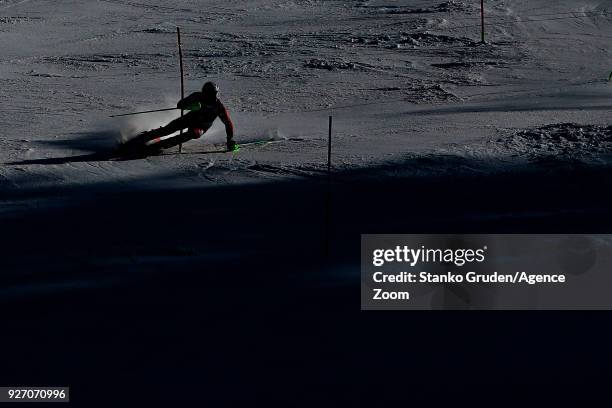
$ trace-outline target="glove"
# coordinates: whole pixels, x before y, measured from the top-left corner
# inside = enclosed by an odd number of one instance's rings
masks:
[[[201,106],[199,102],[196,102],[186,107],[185,109],[191,111],[196,111],[201,109]]]
[[[235,141],[231,140],[227,142],[227,150],[230,152],[237,151],[239,148],[238,144]]]

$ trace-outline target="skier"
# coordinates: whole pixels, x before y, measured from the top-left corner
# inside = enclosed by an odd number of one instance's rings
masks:
[[[233,139],[233,124],[225,107],[217,97],[219,89],[214,82],[206,82],[203,86],[201,92],[196,92],[181,100],[177,104],[177,108],[191,111],[181,117],[172,121],[164,127],[144,132],[124,144],[123,148],[128,149],[135,146],[141,146],[158,138],[186,129],[182,134],[171,138],[158,141],[150,146],[156,149],[165,149],[200,137],[210,128],[217,117],[224,123],[227,137],[227,151],[236,151],[237,145]]]

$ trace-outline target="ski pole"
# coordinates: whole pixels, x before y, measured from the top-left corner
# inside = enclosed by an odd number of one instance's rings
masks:
[[[172,110],[176,110],[179,108],[165,108],[163,109],[159,109],[153,110],[143,111],[128,113],[118,114],[114,115],[110,115],[111,118],[118,117],[133,115],[150,113],[157,112],[168,111]]]

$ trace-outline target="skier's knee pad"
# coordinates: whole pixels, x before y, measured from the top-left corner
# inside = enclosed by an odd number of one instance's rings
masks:
[[[201,137],[204,133],[205,132],[203,129],[199,128],[192,128],[191,131],[193,139],[197,139]]]

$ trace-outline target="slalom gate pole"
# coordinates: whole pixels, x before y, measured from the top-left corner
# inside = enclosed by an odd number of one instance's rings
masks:
[[[330,114],[329,118],[329,122],[328,143],[328,183],[331,179],[331,147],[332,139],[332,117]]]
[[[329,119],[328,138],[327,171],[328,175],[327,180],[327,189],[325,211],[325,215],[324,246],[324,252],[326,257],[328,257],[330,253],[330,237],[329,239],[330,231],[330,223],[331,219],[330,215],[331,193],[331,162],[332,140],[332,117],[330,114]]]
[[[484,43],[485,43],[485,24],[484,5],[484,0],[481,0],[481,42]]]
[[[128,113],[112,115],[108,116],[112,118],[119,117],[134,115],[150,113],[157,112],[168,111],[172,110],[176,110],[179,108],[162,108],[164,109],[159,109],[153,110],[143,111]]]
[[[181,94],[181,100],[184,99],[184,73],[183,60],[182,49],[180,29],[181,28],[177,27],[177,34],[179,54],[180,72],[181,78],[180,76]],[[179,144],[179,153],[183,152],[182,151],[182,144],[183,143]],[[181,109],[181,117],[183,117],[184,111],[185,110]],[[183,132],[181,128],[180,133],[181,136]]]

